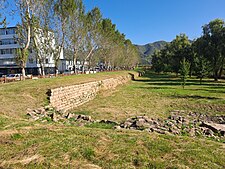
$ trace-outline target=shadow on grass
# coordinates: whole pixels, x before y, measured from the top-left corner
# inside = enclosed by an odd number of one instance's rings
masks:
[[[139,87],[137,88],[144,89],[149,89],[149,90],[153,89],[157,89],[161,90],[166,89],[175,89],[177,88],[167,87],[162,87],[160,86],[161,87],[152,86],[148,87],[150,86],[146,87]]]
[[[197,88],[199,89],[190,89],[193,91],[203,91],[211,93],[219,93],[217,94],[225,93],[225,90],[219,90],[221,89],[215,90],[211,89],[207,89],[201,88],[203,89]],[[209,87],[212,88],[216,88],[214,87]],[[225,89],[224,87],[223,89]]]
[[[215,100],[223,100],[223,99],[215,97],[210,97],[195,95],[177,95],[175,96],[175,95],[169,97],[176,98],[193,99],[200,99]]]
[[[179,86],[181,85],[181,81],[180,78],[174,75],[164,74],[157,74],[149,73],[151,74],[147,74],[143,77],[146,77],[146,79],[136,79],[137,82],[145,82],[149,84],[150,85],[167,86]],[[215,81],[210,79],[206,80],[203,80],[201,84],[200,83],[199,79],[197,79],[189,78],[187,81],[186,86],[196,85],[197,86],[208,86],[214,88],[214,87],[219,88],[225,88],[225,84],[220,82],[215,82]]]

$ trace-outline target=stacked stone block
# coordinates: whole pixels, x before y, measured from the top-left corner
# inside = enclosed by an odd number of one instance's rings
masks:
[[[52,89],[51,88],[48,94],[49,94],[50,105],[56,109],[58,111],[67,111],[74,108],[79,106],[95,98],[97,94],[100,90],[106,90],[113,89],[119,85],[125,84],[126,83],[131,79],[130,75],[126,75],[128,76],[119,76],[115,78],[113,78],[105,79],[101,81],[97,81],[81,84],[63,87]]]

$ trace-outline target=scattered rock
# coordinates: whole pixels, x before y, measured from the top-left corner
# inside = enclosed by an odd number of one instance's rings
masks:
[[[203,122],[200,126],[205,127],[213,131],[214,132],[221,134],[223,137],[225,134],[225,125],[224,124],[220,124],[212,123]]]
[[[69,124],[75,124],[78,126],[84,126],[85,124],[98,122],[99,123],[112,124],[116,127],[113,128],[117,130],[123,129],[138,130],[144,130],[148,132],[156,132],[162,134],[184,135],[188,135],[192,137],[201,135],[204,136],[216,138],[225,136],[225,116],[209,116],[201,114],[194,112],[188,112],[176,110],[171,112],[171,114],[166,120],[158,119],[153,119],[146,116],[139,116],[128,118],[124,122],[120,123],[110,120],[92,120],[91,116],[85,115],[78,115],[71,113],[60,112],[56,110],[49,106],[48,106],[34,110],[31,109],[27,109],[27,115],[33,120],[39,120],[42,122],[47,122],[48,118],[55,122],[65,122]],[[72,121],[68,119],[73,119]]]
[[[91,116],[83,115],[78,115],[76,120],[81,121],[81,120],[85,121],[92,122]]]

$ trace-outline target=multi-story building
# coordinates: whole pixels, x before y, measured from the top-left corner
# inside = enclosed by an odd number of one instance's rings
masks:
[[[17,73],[21,73],[21,69],[18,64],[17,64],[15,59],[16,55],[16,50],[21,47],[20,46],[17,42],[16,37],[17,39],[16,31],[16,27],[10,27],[6,28],[0,28],[0,72],[4,74]],[[26,73],[29,74],[33,74],[35,75],[40,74],[40,67],[39,61],[37,55],[32,48],[30,49],[29,50],[29,54],[28,59],[26,63]],[[55,65],[54,61],[53,54],[49,54],[49,55],[45,57],[44,61],[45,73],[47,74],[54,73],[55,71]],[[61,71],[65,71],[63,69],[64,67],[68,67],[66,65],[63,67],[61,62],[60,65],[59,63]],[[39,39],[39,43],[44,38],[39,35],[37,35]],[[63,60],[63,51],[60,55],[60,59]],[[55,45],[55,41],[53,38],[52,43],[52,45]],[[40,49],[41,51],[41,46]]]
[[[1,28],[0,31],[0,72],[2,72],[4,74],[12,73],[16,73],[21,70],[20,69],[15,60],[16,49],[20,47],[19,46],[16,41],[16,28],[14,27],[10,27],[6,28]]]

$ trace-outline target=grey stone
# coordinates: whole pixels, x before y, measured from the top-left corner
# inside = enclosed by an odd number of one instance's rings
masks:
[[[212,123],[203,122],[200,126],[205,127],[217,133],[220,133],[223,137],[225,134],[225,125],[224,124],[220,124]]]
[[[210,136],[214,136],[212,135],[214,134],[212,130],[208,128],[206,128],[203,132],[203,134]]]
[[[122,128],[119,126],[114,126],[114,129],[119,130]]]

